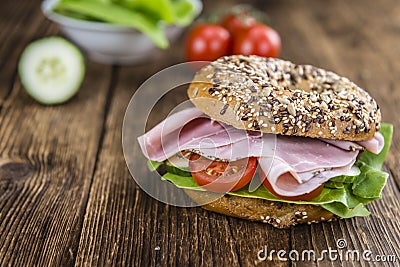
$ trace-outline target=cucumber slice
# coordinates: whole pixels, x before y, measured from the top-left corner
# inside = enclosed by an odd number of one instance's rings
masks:
[[[33,42],[26,47],[21,56],[18,67],[19,74],[22,84],[29,95],[42,104],[57,104],[64,103],[75,95],[78,91],[83,80],[85,72],[85,64],[83,55],[77,47],[68,41],[60,37],[48,37]]]

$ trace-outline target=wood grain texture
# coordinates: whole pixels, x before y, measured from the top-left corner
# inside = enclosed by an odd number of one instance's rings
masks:
[[[42,29],[48,29],[48,25],[44,24],[44,18],[40,16],[40,11],[36,1],[30,1],[26,2],[19,6],[11,1],[7,1],[1,10],[0,20],[1,25],[0,38],[0,67],[1,75],[0,84],[1,88],[0,93],[0,105],[2,105],[11,92],[16,76],[16,72],[17,60],[25,45],[36,36],[40,36],[43,35]]]
[[[179,208],[164,204],[150,197],[135,184],[125,164],[121,146],[121,130],[124,113],[130,98],[141,83],[157,71],[183,60],[183,37],[156,61],[132,67],[109,67],[88,62],[85,81],[79,94],[65,105],[47,107],[39,105],[24,92],[17,76],[16,69],[19,56],[25,46],[33,39],[59,33],[57,27],[42,17],[39,8],[40,1],[8,1],[0,8],[0,257],[0,265],[33,266],[104,266],[255,266],[393,266],[393,263],[380,263],[345,261],[280,261],[275,253],[271,260],[259,261],[256,254],[267,245],[268,250],[315,250],[317,256],[330,247],[335,250],[337,239],[346,239],[348,249],[362,251],[368,249],[375,255],[395,255],[400,262],[400,161],[400,136],[396,131],[400,127],[399,110],[400,90],[397,85],[397,77],[400,72],[400,6],[395,0],[371,1],[322,1],[288,0],[252,1],[255,5],[269,14],[275,28],[281,33],[283,46],[282,57],[298,63],[308,63],[329,69],[348,77],[366,89],[376,98],[382,109],[384,121],[395,124],[395,134],[386,169],[391,174],[381,200],[368,205],[372,216],[312,225],[301,225],[285,230],[278,230],[269,225],[232,218],[206,211],[200,208]],[[186,99],[186,94],[175,93],[168,96],[158,110],[150,118],[149,126],[161,120],[172,107]],[[236,2],[205,1],[206,10],[229,7]]]
[[[297,2],[285,1],[286,5],[279,5],[279,10],[287,16],[273,16],[276,27],[286,33],[283,37],[283,43],[284,47],[282,56],[298,63],[308,63],[335,71],[339,74],[347,77],[368,91],[377,101],[382,110],[383,121],[392,123],[395,129],[400,128],[400,120],[398,116],[398,106],[400,95],[399,90],[396,85],[397,74],[400,69],[398,61],[400,57],[400,51],[396,44],[400,43],[400,36],[396,22],[399,12],[399,4],[391,1],[383,1],[378,4],[369,4],[362,1],[355,1],[351,6],[342,1],[335,1],[313,2],[312,8],[306,5],[301,5]],[[400,146],[400,135],[395,132],[391,148],[391,152],[386,161],[395,174],[400,173]],[[400,185],[399,175],[393,175],[399,185]],[[291,9],[296,4],[296,11]]]
[[[16,66],[19,56],[23,49],[31,40],[49,35],[59,34],[57,28],[42,17],[39,7],[40,1],[29,1],[22,3],[14,2],[14,14],[8,21],[7,27],[2,28],[1,65],[1,78],[0,89],[2,100],[2,106],[0,117],[0,262],[11,266],[54,265],[69,265],[74,262],[85,210],[101,134],[109,82],[111,75],[110,68],[89,64],[87,77],[79,94],[69,104],[45,108],[32,100],[23,90],[16,74]],[[95,79],[102,75],[103,80]],[[95,88],[97,94],[92,94]]]

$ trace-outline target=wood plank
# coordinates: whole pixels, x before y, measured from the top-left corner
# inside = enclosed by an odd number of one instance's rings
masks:
[[[135,89],[132,85],[139,84],[143,81],[143,77],[147,77],[155,71],[149,71],[163,68],[169,62],[178,61],[182,55],[178,47],[165,56],[170,60],[162,60],[142,66],[121,69],[106,125],[104,138],[98,164],[99,168],[95,173],[82,232],[76,265],[131,264],[136,266],[173,265],[187,263],[195,265],[204,265],[229,263],[233,265],[239,264],[234,245],[231,241],[229,222],[226,217],[210,213],[201,209],[186,209],[169,206],[155,200],[150,197],[136,186],[127,169],[122,155],[121,140],[122,119],[129,100]],[[171,95],[170,100],[178,101],[187,95]],[[159,110],[158,121],[162,114]],[[226,258],[217,257],[226,254]]]
[[[52,262],[73,262],[79,240],[81,226],[92,174],[95,162],[98,143],[101,132],[103,110],[107,85],[91,80],[88,84],[95,85],[99,96],[92,96],[89,92],[92,88],[86,86],[86,93],[82,93],[71,103],[61,107],[43,108],[21,93],[16,93],[10,108],[4,110],[4,116],[1,122],[1,155],[3,162],[2,168],[5,175],[1,177],[2,191],[1,197],[0,226],[1,233],[0,240],[2,246],[0,253],[2,261],[24,265],[28,262],[32,264],[40,263],[46,265]],[[94,75],[109,76],[103,68],[96,70],[89,71]],[[30,170],[28,174],[22,175],[14,168]],[[24,254],[12,253],[19,250],[24,251]],[[15,136],[15,132],[24,133]],[[19,82],[15,88],[20,88]]]
[[[393,42],[400,42],[400,37],[389,30],[374,29],[374,25],[380,25],[386,29],[390,29],[376,19],[368,22],[368,17],[383,18],[382,9],[386,5],[369,6],[362,8],[365,4],[347,6],[343,1],[336,1],[323,3],[316,1],[312,10],[300,7],[300,12],[293,12],[292,16],[289,10],[287,11],[291,20],[295,21],[289,30],[303,39],[296,40],[294,50],[298,44],[302,44],[301,56],[307,55],[312,64],[324,67],[346,76],[364,88],[366,88],[377,101],[382,109],[383,121],[392,123],[395,129],[399,128],[400,121],[397,115],[398,111],[397,104],[400,100],[400,91],[395,89],[397,74],[400,70],[400,65],[396,63],[395,56],[383,51],[393,51]],[[397,174],[400,173],[400,146],[400,135],[395,131],[391,148],[391,152],[388,156],[387,162],[393,172],[398,185],[400,180]],[[288,39],[286,44],[295,44]],[[340,19],[337,18],[340,13]],[[298,55],[299,51],[294,53]]]
[[[309,226],[305,225],[286,230],[278,230],[271,226],[228,217],[196,208],[179,208],[166,205],[153,199],[136,186],[125,165],[120,144],[123,114],[129,99],[138,85],[155,72],[166,66],[183,60],[182,42],[159,60],[134,67],[115,68],[113,73],[107,67],[89,63],[87,79],[80,94],[66,105],[54,107],[42,107],[29,98],[23,91],[15,73],[17,59],[24,46],[34,38],[57,33],[56,27],[39,16],[38,9],[31,15],[15,22],[20,26],[13,28],[6,23],[10,37],[0,49],[0,59],[8,64],[0,66],[0,95],[3,105],[0,115],[0,242],[0,262],[16,265],[125,265],[144,266],[167,265],[199,265],[246,266],[272,264],[257,260],[257,252],[266,245],[271,249],[298,250],[315,249],[317,254],[328,247],[335,247],[337,240],[343,237],[348,243],[348,248],[362,250],[369,249],[375,254],[393,254],[400,258],[399,221],[399,189],[391,179],[385,190],[383,199],[368,206],[373,214],[367,217]],[[368,14],[395,16],[396,12],[382,5],[371,11],[373,0],[361,7],[347,7],[348,3],[337,1],[269,1],[260,4],[271,15],[276,27],[282,34],[284,47],[283,56],[298,63],[308,63],[335,70],[369,89],[382,105],[384,116],[398,128],[399,122],[395,115],[398,92],[395,88],[395,76],[398,71],[398,63],[390,57],[389,46],[397,42],[378,26],[371,32],[361,24],[368,23]],[[398,178],[398,135],[395,135],[394,147],[388,163],[393,175]],[[163,117],[163,112],[185,97],[177,94],[153,119],[152,124]],[[282,262],[274,255],[273,266],[310,266],[310,262]],[[380,18],[373,23],[390,26],[390,18]],[[338,262],[322,261],[311,265],[336,266]],[[208,9],[228,5],[207,2]],[[354,263],[342,262],[345,267]],[[26,23],[26,32],[21,32]]]
[[[81,91],[72,101],[64,105],[49,107],[39,105],[26,94],[16,76],[16,64],[23,48],[33,39],[59,33],[55,26],[44,20],[38,8],[23,11],[31,15],[19,17],[19,26],[14,28],[14,19],[6,24],[10,34],[1,51],[0,57],[3,62],[0,78],[0,89],[2,102],[0,121],[0,262],[18,266],[37,265],[69,265],[74,262],[90,185],[103,124],[103,120],[111,74],[110,68],[94,64],[88,64],[88,74]],[[20,2],[14,1],[17,8]],[[39,0],[34,5],[38,7]],[[97,94],[92,94],[94,88]]]
[[[314,249],[317,257],[322,255],[322,250],[327,250],[329,247],[342,252],[343,257],[343,266],[353,266],[354,262],[345,260],[346,254],[346,250],[358,250],[362,259],[362,252],[369,249],[374,255],[395,255],[398,259],[400,255],[399,234],[400,225],[397,219],[400,213],[397,207],[400,205],[399,198],[400,194],[392,178],[384,190],[383,199],[372,203],[367,206],[372,213],[369,217],[348,219],[329,223],[322,223],[309,226],[305,225],[292,228],[292,249],[299,251]],[[337,262],[333,262],[329,260],[328,255],[320,262],[326,266],[336,266]],[[337,249],[337,241],[343,238],[347,243],[346,249]],[[360,266],[368,266],[372,264],[360,259]],[[375,266],[392,266],[392,263],[385,262]],[[308,265],[297,261],[294,265],[303,266]]]
[[[117,263],[126,265],[133,250],[141,248],[133,246],[133,239],[132,235],[138,235],[140,230],[135,227],[135,221],[140,219],[146,213],[136,214],[133,208],[137,205],[144,207],[146,203],[141,203],[140,198],[141,192],[137,190],[129,173],[125,165],[121,147],[121,128],[124,111],[131,94],[130,90],[118,90],[115,94],[112,101],[104,129],[104,135],[98,160],[98,167],[95,172],[86,211],[82,234],[76,261],[76,265],[92,265]],[[120,243],[127,245],[121,249]],[[149,199],[144,199],[145,202]]]
[[[373,93],[381,107],[384,120],[393,124],[395,131],[390,153],[387,159],[387,163],[393,172],[398,186],[400,187],[400,147],[400,135],[397,130],[400,126],[400,119],[398,115],[398,103],[400,103],[400,90],[397,88],[398,74],[400,70],[400,64],[398,60],[400,57],[400,49],[398,45],[400,42],[400,28],[396,22],[400,22],[400,5],[393,4],[391,1],[383,1],[379,3],[378,8],[368,2],[357,7],[351,6],[351,13],[356,14],[347,18],[352,24],[358,23],[367,26],[360,27],[360,34],[363,38],[358,42],[365,42],[368,49],[369,58],[375,57],[371,63],[366,61],[365,74],[361,76],[362,82],[367,86],[373,88]],[[359,53],[365,53],[365,49],[360,49]],[[368,10],[369,15],[365,14]]]
[[[102,167],[97,170],[94,176],[83,227],[81,240],[75,265],[102,265],[106,264],[117,265],[150,266],[161,265],[180,265],[187,264],[191,266],[208,265],[212,264],[236,266],[240,264],[231,234],[230,224],[227,217],[205,211],[200,208],[192,209],[179,208],[163,204],[152,198],[142,191],[135,184],[128,171],[122,157],[121,140],[122,119],[130,97],[139,85],[146,79],[158,71],[166,67],[183,61],[183,35],[172,49],[163,53],[157,62],[150,62],[138,66],[121,68],[106,125],[104,140],[101,147],[98,165]],[[185,94],[169,95],[168,105],[160,105],[163,110],[158,110],[158,116],[151,117],[157,121],[150,119],[150,125],[159,121],[163,112],[174,107],[174,103],[178,103],[187,98]],[[116,211],[115,202],[120,205]],[[121,159],[116,162],[115,157]],[[227,255],[222,258],[218,255]]]
[[[2,6],[2,8],[0,11],[0,26],[2,30],[0,33],[0,40],[3,40],[0,44],[0,52],[2,57],[6,56],[8,55],[3,53],[3,49],[7,46],[17,42],[14,42],[13,38],[18,38],[22,36],[24,31],[29,31],[29,27],[30,25],[26,22],[31,22],[33,17],[40,17],[40,1],[27,1],[20,3],[13,1],[5,1]]]
[[[348,40],[350,33],[352,38],[356,38],[358,43],[370,42],[371,38],[365,40],[357,34],[356,29],[365,29],[369,27],[354,24],[358,19],[353,12],[348,12],[344,2],[338,1],[334,2],[314,3],[312,11],[305,6],[294,9],[295,13],[287,9],[285,19],[291,21],[290,27],[297,38],[295,42],[285,42],[289,45],[293,44],[289,49],[288,53],[293,53],[302,60],[311,60],[311,64],[318,65],[314,61],[324,67],[329,68],[346,75],[369,90],[374,97],[380,102],[385,116],[385,110],[397,108],[389,92],[381,94],[381,88],[371,85],[384,82],[394,78],[387,68],[381,64],[375,51],[368,47],[352,49],[355,39]],[[373,214],[366,218],[359,218],[331,223],[326,223],[310,226],[300,226],[292,229],[291,235],[292,243],[292,248],[300,251],[313,248],[320,254],[322,249],[327,249],[327,245],[335,248],[337,239],[345,238],[349,245],[348,249],[356,249],[362,251],[369,249],[377,254],[393,254],[398,257],[399,248],[397,239],[399,226],[396,217],[386,217],[387,213],[385,209],[389,207],[400,207],[400,202],[393,205],[393,201],[398,202],[399,191],[391,176],[384,192],[384,197],[382,201],[372,203],[369,207]],[[374,66],[377,76],[371,76],[368,82],[361,78],[365,76],[359,66]],[[385,121],[397,123],[395,119],[389,115]],[[392,157],[397,157],[396,148],[392,148]],[[369,64],[359,64],[363,60],[370,60]],[[343,262],[343,266],[352,266],[353,263]],[[293,265],[308,265],[309,263],[297,263]],[[380,237],[384,237],[385,242],[379,242]],[[334,263],[327,261],[326,265],[333,265]],[[393,212],[398,214],[399,210],[395,208]],[[299,52],[298,43],[302,47]],[[396,147],[397,142],[395,137],[394,142]],[[360,262],[364,267],[366,262]],[[376,81],[376,77],[383,78]],[[353,18],[349,22],[347,18]],[[391,86],[387,82],[386,86]],[[388,267],[391,263],[386,263]],[[290,54],[289,58],[294,57]],[[354,31],[350,30],[354,27]]]
[[[12,108],[4,110],[5,114],[1,122],[2,150],[3,170],[6,175],[1,178],[2,188],[0,222],[1,235],[0,241],[3,245],[0,254],[3,261],[25,265],[26,261],[33,263],[47,264],[53,262],[73,262],[79,240],[80,230],[96,157],[97,148],[101,131],[103,110],[107,85],[91,80],[88,84],[95,85],[99,96],[92,96],[89,87],[71,103],[61,107],[49,108],[43,108],[20,93],[16,93],[12,103]],[[14,168],[30,169],[29,175],[22,176],[18,171],[14,173]],[[91,74],[109,76],[103,68],[96,70],[92,69]],[[22,254],[12,253],[21,250],[33,257],[26,257]],[[14,131],[25,134],[14,135]],[[17,83],[16,88],[21,87]]]
[[[0,90],[0,107],[5,100],[10,94],[12,87],[12,83],[16,78],[16,70],[19,56],[22,52],[24,48],[35,36],[41,36],[45,34],[44,31],[49,29],[49,24],[41,14],[38,7],[39,3],[34,1],[27,1],[21,6],[15,1],[9,1],[8,9],[4,9],[9,16],[1,16],[0,22],[4,25],[0,34],[0,73],[0,86],[3,90]]]
[[[388,209],[398,206],[399,190],[392,181],[385,190],[383,200],[370,205],[373,216],[309,226],[305,225],[286,230],[278,230],[268,225],[246,221],[204,211],[199,208],[178,208],[165,205],[152,199],[128,181],[129,175],[123,164],[113,162],[112,155],[123,153],[118,147],[111,145],[121,142],[119,131],[112,130],[121,128],[121,115],[127,102],[129,86],[140,83],[140,78],[150,74],[147,70],[161,68],[150,65],[121,70],[121,74],[113,102],[107,122],[107,127],[102,150],[99,159],[100,165],[104,165],[104,169],[96,172],[90,196],[88,212],[86,216],[76,265],[95,264],[105,264],[162,265],[201,265],[205,264],[226,265],[249,265],[264,264],[257,260],[257,252],[266,245],[271,249],[296,249],[300,251],[307,249],[316,249],[317,254],[328,247],[335,247],[337,239],[344,237],[349,244],[349,249],[370,249],[375,253],[393,253],[398,256],[398,239],[397,235],[381,229],[375,225],[390,229],[399,229],[398,222],[394,219],[399,211],[396,209],[395,215],[385,219]],[[311,24],[316,23],[312,10],[308,11],[299,7],[301,3],[290,1],[283,4],[278,3],[266,4],[264,8],[271,14],[276,27],[284,33],[284,57],[300,62],[313,64],[332,69],[338,69],[354,74],[351,69],[345,66],[348,62],[342,63],[336,56],[337,48],[329,44],[332,40],[326,37],[323,29]],[[314,45],[314,34],[308,33],[309,29],[314,29],[323,36],[317,45],[324,48],[317,52]],[[383,236],[389,241],[382,246],[377,242],[368,242],[371,234],[375,237]],[[161,119],[162,114],[170,108],[165,105],[151,124]],[[278,261],[276,254],[273,259],[274,265],[286,266],[291,263]],[[134,218],[130,222],[132,228],[130,232],[125,229],[127,217]],[[322,266],[337,266],[336,262],[323,261]],[[310,262],[296,262],[291,265],[310,266]],[[115,203],[120,203],[120,207],[115,212]],[[108,177],[121,177],[111,181]],[[352,264],[343,262],[344,267]],[[121,235],[127,239],[116,238]],[[110,249],[115,253],[109,254]],[[280,16],[283,12],[286,16]]]

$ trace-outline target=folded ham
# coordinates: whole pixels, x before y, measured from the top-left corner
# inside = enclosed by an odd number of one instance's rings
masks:
[[[383,136],[378,132],[374,138],[367,141],[355,142],[335,140],[317,139],[302,137],[275,135],[237,129],[231,126],[215,121],[196,108],[189,108],[171,115],[144,135],[137,138],[143,153],[148,159],[161,162],[183,150],[190,150],[207,157],[231,161],[249,157],[257,157],[260,166],[274,190],[279,194],[285,196],[296,196],[311,192],[332,177],[349,174],[356,160],[360,150],[366,149],[373,153],[379,153],[383,147]]]

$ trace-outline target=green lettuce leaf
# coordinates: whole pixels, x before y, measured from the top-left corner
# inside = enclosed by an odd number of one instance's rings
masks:
[[[193,178],[194,177],[182,176],[177,174],[169,173],[169,172],[162,176],[163,181],[164,180],[169,181],[173,183],[175,185],[180,188],[187,189],[191,189],[195,190],[206,191],[198,185]]]
[[[329,180],[330,181],[338,183],[353,183],[355,180],[357,176],[350,176],[342,175],[340,176],[334,177]]]
[[[384,147],[380,153],[376,155],[368,151],[364,151],[361,155],[359,159],[356,163],[359,167],[361,171],[361,173],[355,180],[352,187],[354,194],[361,197],[366,198],[381,198],[382,191],[387,181],[388,173],[381,171],[382,166],[389,150],[393,133],[393,126],[389,124],[382,124],[380,131],[384,137],[385,141]]]
[[[378,155],[365,151],[356,163],[359,167],[361,172],[360,175],[354,177],[348,176],[341,176],[331,179],[333,183],[328,183],[331,187],[325,186],[319,196],[310,201],[295,201],[285,200],[278,198],[262,186],[250,193],[247,186],[234,192],[228,192],[227,194],[243,197],[256,198],[274,201],[299,204],[308,204],[319,205],[337,215],[343,218],[349,218],[357,216],[367,216],[370,214],[364,205],[381,198],[381,193],[386,182],[388,174],[380,170],[389,149],[391,141],[393,129],[392,125],[388,124],[382,124],[380,132],[384,137],[385,141],[385,145],[381,153]],[[171,182],[180,188],[205,191],[194,181],[193,177],[187,177],[172,173],[166,173],[161,179]]]
[[[195,8],[191,2],[187,0],[176,0],[178,1],[174,1],[172,6],[174,18],[173,22],[178,25],[185,26],[189,25],[195,18],[196,13]]]
[[[332,203],[322,204],[321,206],[325,209],[341,217],[342,218],[350,218],[358,216],[366,216],[370,215],[370,213],[365,207],[362,203],[360,203],[356,206],[353,208],[349,208],[344,205],[344,204],[336,202]]]
[[[114,0],[114,2],[133,10],[137,10],[150,16],[158,20],[163,21],[168,24],[172,24],[181,25],[185,26],[192,22],[196,14],[195,9],[192,3],[188,0]]]
[[[114,2],[123,6],[131,10],[135,10],[147,14],[156,20],[160,20],[164,21],[168,23],[173,23],[174,21],[173,3],[169,0],[115,0]]]
[[[147,162],[147,166],[149,170],[153,172],[154,171],[156,171],[158,167],[164,164],[163,162],[159,162],[148,160]]]
[[[89,20],[103,22],[130,27],[134,28],[142,32],[150,38],[158,47],[163,48],[169,47],[168,40],[165,33],[165,24],[174,25],[186,26],[192,22],[199,11],[190,0],[61,0],[54,6],[54,11],[63,15],[83,20]]]
[[[371,199],[364,199],[353,194],[352,195],[351,185],[347,185],[342,188],[336,189],[324,188],[321,194],[316,198],[311,201],[298,201],[284,200],[277,197],[268,191],[265,187],[261,186],[254,191],[250,193],[247,186],[233,192],[228,192],[227,194],[243,197],[264,199],[273,201],[277,201],[289,203],[302,204],[313,204],[318,205],[330,203],[335,202],[339,202],[343,204],[347,207],[352,208],[356,207],[359,203],[365,204],[373,200]],[[162,178],[164,180],[169,181],[176,185],[177,187],[185,189],[199,190],[204,191],[204,189],[198,185],[192,177],[181,176],[177,174],[170,173],[166,173]]]
[[[78,1],[64,0],[59,2],[55,8],[56,12],[72,12],[96,19],[97,20],[119,25],[131,27],[137,29],[145,34],[158,46],[162,48],[168,47],[168,41],[165,35],[162,24],[160,24],[158,20],[134,10],[128,9],[116,4],[108,2],[92,0]]]
[[[343,188],[344,186],[343,182],[338,182],[330,180],[326,182],[325,182],[324,186],[328,188],[334,189]]]
[[[381,170],[382,166],[384,162],[390,147],[393,133],[393,125],[384,123],[383,124],[382,122],[381,127],[379,132],[383,135],[384,139],[385,142],[384,147],[381,152],[377,155],[372,153],[368,151],[364,151],[361,155],[358,161],[363,163],[375,169],[376,170]]]
[[[363,206],[375,199],[365,199],[352,194],[351,185],[345,185],[343,188],[337,189],[324,188],[321,194],[316,198],[311,201],[291,201],[278,198],[262,186],[253,192],[250,193],[247,187],[241,189],[234,192],[229,192],[226,194],[243,197],[256,198],[274,201],[299,204],[308,204],[319,205],[337,215],[343,218],[348,218],[358,216],[368,216],[369,214],[368,210]],[[166,173],[162,178],[163,180],[171,182],[179,188],[206,191],[198,185],[193,178],[170,173]]]
[[[380,170],[377,170],[372,167],[368,165],[365,165],[360,168],[361,174],[357,177],[352,186],[353,194],[365,198],[381,198],[381,194],[386,182],[389,174]]]

